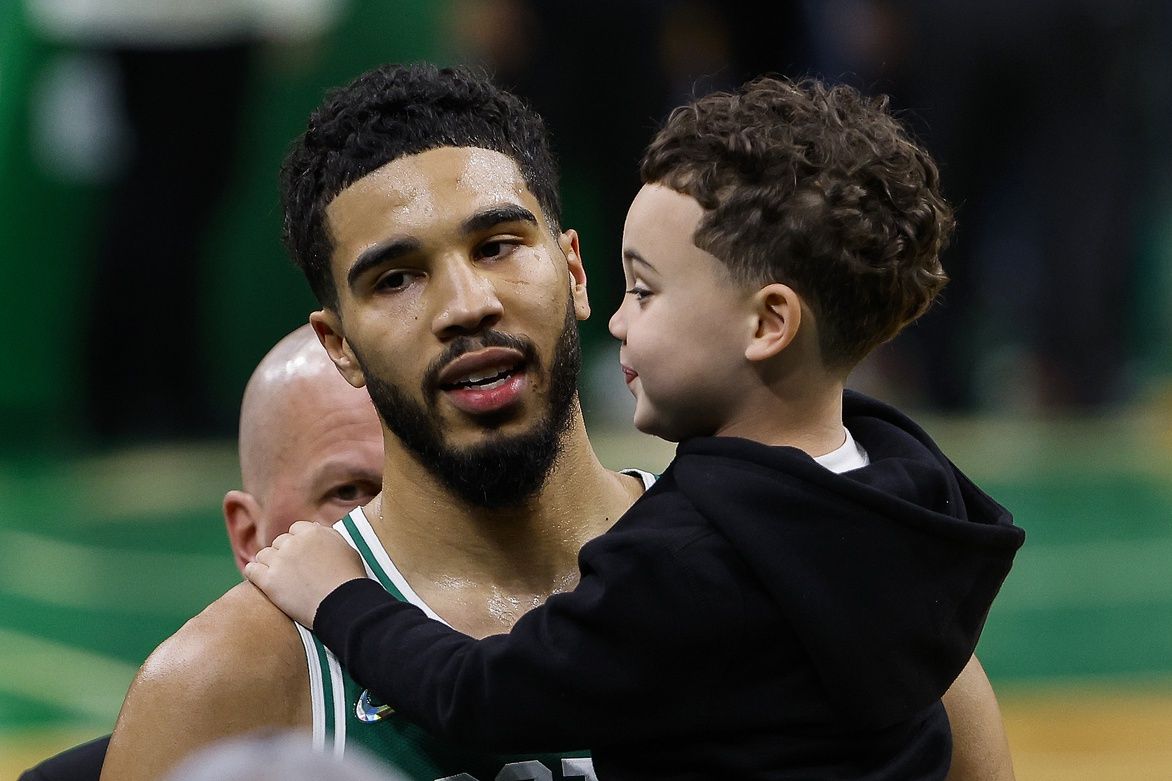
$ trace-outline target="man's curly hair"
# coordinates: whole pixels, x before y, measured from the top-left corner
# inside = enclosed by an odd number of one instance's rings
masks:
[[[320,305],[337,307],[337,293],[329,265],[333,247],[325,216],[326,207],[344,188],[395,159],[442,147],[475,147],[500,152],[515,161],[526,183],[538,201],[552,230],[559,230],[560,218],[557,172],[542,119],[517,97],[494,86],[489,79],[466,68],[438,68],[429,64],[385,65],[363,74],[347,86],[331,91],[310,117],[306,131],[294,142],[281,168],[280,181],[284,216],[283,241],[294,262],[302,269]]]
[[[915,144],[888,110],[887,97],[867,98],[849,86],[828,86],[816,80],[797,82],[767,76],[754,79],[734,93],[713,93],[675,110],[650,144],[640,165],[643,182],[664,185],[696,199],[706,211],[693,237],[694,244],[723,261],[733,279],[744,284],[785,283],[803,298],[815,314],[823,360],[828,367],[847,369],[923,313],[948,279],[938,260],[954,225],[952,211],[940,191],[938,170],[927,152]]]

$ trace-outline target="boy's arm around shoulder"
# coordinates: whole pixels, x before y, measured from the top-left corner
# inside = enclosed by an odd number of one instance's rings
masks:
[[[308,680],[301,641],[291,621],[250,584],[241,583],[196,616],[153,652],[136,675],[120,712],[103,769],[102,781],[145,781],[159,778],[192,751],[217,740],[262,728],[309,728],[311,721]]]
[[[1008,743],[1002,718],[993,690],[979,661],[974,655],[942,699],[948,715],[953,735],[953,758],[947,781],[1015,781]]]

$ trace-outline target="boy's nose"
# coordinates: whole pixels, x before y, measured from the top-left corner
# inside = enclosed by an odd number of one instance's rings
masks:
[[[627,328],[624,311],[627,302],[627,298],[625,295],[623,301],[608,322],[608,327],[611,334],[613,336],[621,342],[625,343]]]

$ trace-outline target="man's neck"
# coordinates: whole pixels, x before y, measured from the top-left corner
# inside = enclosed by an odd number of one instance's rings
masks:
[[[400,448],[388,447],[384,470],[384,492],[363,510],[398,569],[424,601],[456,628],[476,636],[506,630],[518,616],[556,592],[572,589],[578,580],[577,553],[584,543],[607,530],[643,491],[639,481],[603,468],[591,447],[580,414],[576,413],[557,461],[537,495],[518,507],[491,510],[470,505],[451,493],[436,477]]]

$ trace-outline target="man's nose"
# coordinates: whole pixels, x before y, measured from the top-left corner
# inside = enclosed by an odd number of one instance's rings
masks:
[[[468,262],[455,262],[447,265],[442,275],[441,295],[438,309],[433,322],[433,331],[442,338],[479,332],[496,324],[503,314],[503,307],[497,295],[493,279]]]

